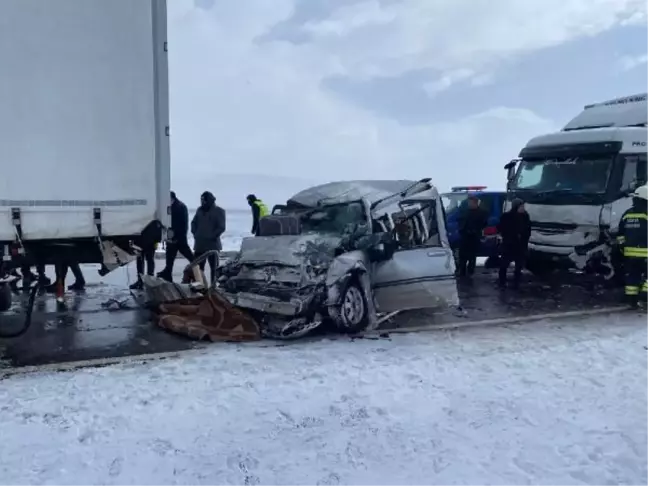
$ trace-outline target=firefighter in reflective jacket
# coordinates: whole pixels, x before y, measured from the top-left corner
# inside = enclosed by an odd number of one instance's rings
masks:
[[[633,206],[622,215],[617,241],[622,248],[624,258],[625,280],[625,294],[631,306],[637,306],[640,294],[644,301],[648,290],[648,284],[646,280],[648,251],[648,218],[647,214],[648,202],[648,185],[643,185],[635,190],[633,197]]]
[[[252,210],[253,224],[251,232],[256,236],[258,236],[259,228],[259,220],[269,214],[269,210],[262,200],[258,199],[255,195],[251,194],[247,196],[247,201],[250,206]]]

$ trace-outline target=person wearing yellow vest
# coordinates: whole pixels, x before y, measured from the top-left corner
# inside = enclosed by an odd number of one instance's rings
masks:
[[[257,198],[254,194],[247,195],[247,201],[250,206],[252,210],[253,222],[252,230],[251,231],[253,235],[258,236],[259,228],[259,220],[269,214],[268,208],[263,201]]]
[[[629,304],[633,307],[637,307],[640,295],[645,303],[648,290],[648,283],[646,279],[648,256],[648,185],[643,185],[635,190],[633,194],[633,206],[622,215],[617,238],[617,243],[621,246],[624,259],[625,281],[625,294]]]

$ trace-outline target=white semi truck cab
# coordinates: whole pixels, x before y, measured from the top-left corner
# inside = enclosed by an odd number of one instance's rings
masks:
[[[636,187],[646,183],[647,159],[647,97],[645,93],[588,105],[559,132],[536,137],[530,140],[520,153],[519,158],[507,164],[509,200],[516,197],[525,201],[532,225],[527,268],[535,274],[545,274],[559,268],[570,268],[602,274],[609,280],[620,273],[620,262],[614,250],[613,242],[622,215],[632,204],[631,194]]]

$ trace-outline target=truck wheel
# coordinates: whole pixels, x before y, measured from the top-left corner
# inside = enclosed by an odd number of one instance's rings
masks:
[[[554,272],[556,268],[550,262],[531,259],[526,262],[526,269],[530,272],[535,276],[540,278],[545,277],[549,275]]]
[[[0,284],[0,312],[5,312],[9,310],[11,306],[12,302],[12,294],[10,286],[7,284]]]
[[[331,307],[329,312],[337,328],[340,332],[353,334],[365,330],[369,324],[368,307],[364,293],[361,287],[355,278],[351,280],[342,294],[341,303],[339,306]]]

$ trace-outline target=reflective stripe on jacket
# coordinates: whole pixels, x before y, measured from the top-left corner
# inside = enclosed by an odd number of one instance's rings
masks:
[[[636,207],[632,207],[623,214],[619,227],[619,232],[617,238],[617,242],[623,246],[623,253],[624,257],[633,258],[648,258],[648,216],[645,210]]]
[[[268,207],[261,200],[257,199],[253,202],[259,209],[259,218],[266,217],[269,213]]]

